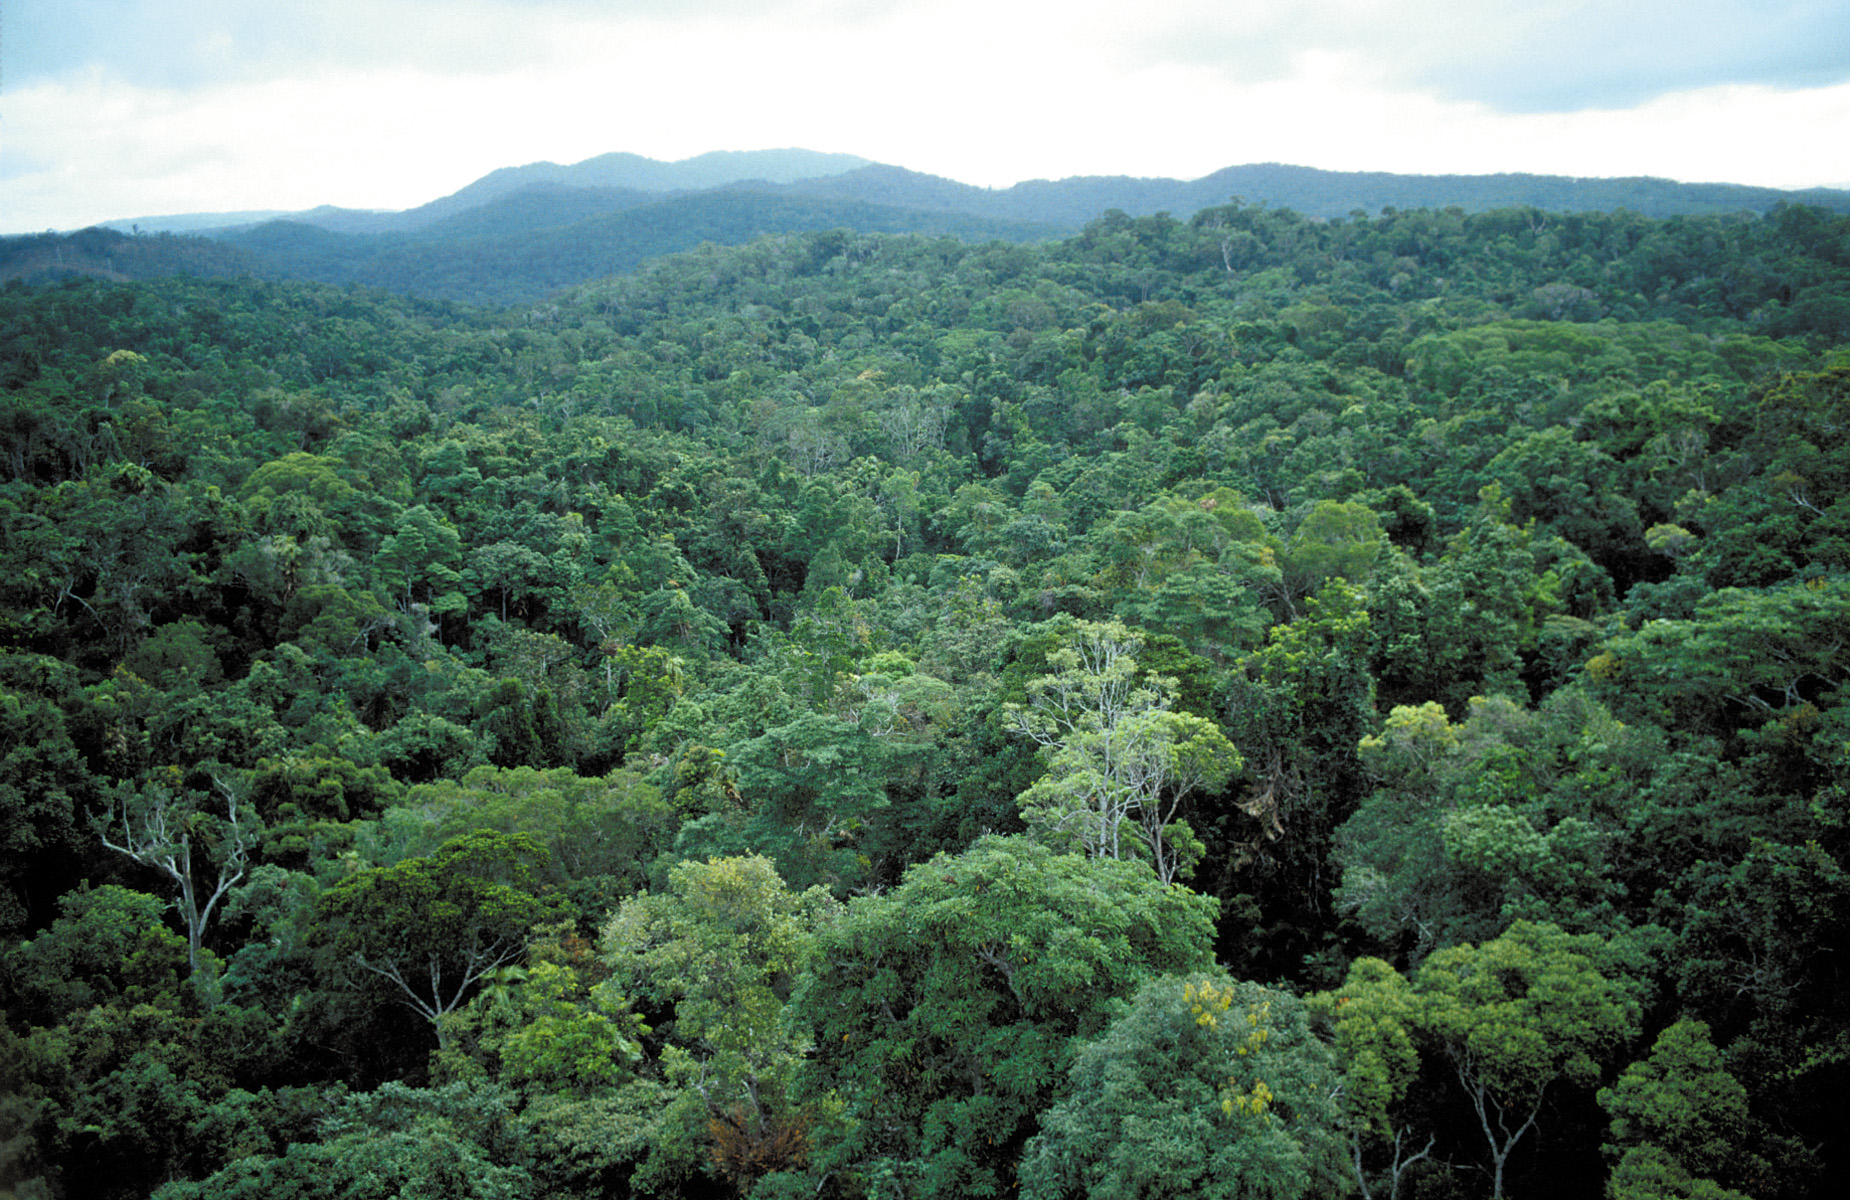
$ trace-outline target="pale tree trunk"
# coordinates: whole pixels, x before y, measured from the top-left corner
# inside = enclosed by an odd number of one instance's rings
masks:
[[[182,803],[175,798],[153,801],[145,811],[137,814],[126,789],[121,794],[120,808],[114,802],[98,831],[105,846],[165,875],[177,889],[174,905],[187,928],[189,971],[197,972],[205,932],[217,903],[244,877],[249,848],[240,815],[240,802],[235,790],[214,775],[214,784],[226,800],[230,847],[218,868],[205,901],[200,903],[201,882],[195,880],[190,831],[186,830]],[[115,840],[120,823],[120,841]]]

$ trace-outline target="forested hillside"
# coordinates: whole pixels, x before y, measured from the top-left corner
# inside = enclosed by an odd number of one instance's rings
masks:
[[[1103,211],[1188,219],[1235,197],[1317,218],[1343,218],[1408,209],[1619,211],[1656,217],[1764,214],[1785,203],[1850,212],[1850,192],[1820,188],[1803,192],[1644,178],[1596,179],[1532,175],[1449,176],[1327,171],[1273,163],[1230,167],[1191,181],[1105,176],[1026,181],[1006,188],[983,188],[862,159],[794,150],[709,154],[675,163],[613,153],[568,166],[540,163],[494,171],[448,196],[397,213],[323,207],[292,214],[147,217],[71,234],[0,239],[0,283],[15,277],[36,285],[83,273],[120,282],[178,273],[310,280],[489,305],[532,304],[563,288],[635,269],[643,262],[710,242],[738,246],[762,236],[834,229],[1024,242],[1070,237]],[[128,237],[152,230],[193,233],[188,237]]]
[[[227,244],[246,250],[270,276],[367,285],[397,292],[497,305],[535,302],[565,287],[631,270],[650,259],[712,243],[738,246],[765,235],[812,232],[847,227],[866,233],[905,233],[1019,241],[1050,237],[1070,230],[959,213],[884,206],[851,199],[819,198],[742,187],[716,189],[670,199],[610,189],[532,189],[496,199],[410,233],[345,234],[298,222],[281,221],[220,235]]]
[[[0,1074],[0,1193],[29,1197],[1326,1197],[1812,1197],[1845,1170],[1839,1098],[1850,1085],[1850,219],[1799,206],[1738,218],[1416,210],[1329,222],[1237,203],[1180,220],[1109,213],[1069,240],[1032,245],[826,230],[693,250],[511,310],[255,278],[10,284],[0,291]]]

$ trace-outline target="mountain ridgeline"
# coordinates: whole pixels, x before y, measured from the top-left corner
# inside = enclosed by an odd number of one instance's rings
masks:
[[[671,164],[628,154],[608,154],[567,166],[547,162],[497,170],[448,196],[400,213],[325,208],[255,220],[197,214],[111,221],[117,232],[206,234],[229,249],[209,250],[169,239],[142,251],[46,238],[0,240],[0,278],[45,278],[83,272],[110,278],[144,278],[170,271],[210,274],[252,272],[489,304],[529,303],[565,286],[632,270],[643,261],[710,241],[733,246],[767,234],[846,228],[862,232],[907,232],[1025,243],[1072,235],[1108,210],[1141,217],[1162,212],[1185,218],[1235,197],[1323,220],[1415,208],[1481,210],[1514,207],[1556,212],[1631,212],[1646,216],[1762,214],[1785,202],[1850,212],[1850,193],[1819,189],[1803,192],[1646,179],[1582,179],[1536,175],[1426,176],[1327,171],[1273,164],[1232,167],[1192,181],[1085,176],[988,190],[851,156],[781,150],[708,154]]]

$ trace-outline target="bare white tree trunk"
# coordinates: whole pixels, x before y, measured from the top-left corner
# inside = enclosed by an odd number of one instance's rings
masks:
[[[186,801],[173,796],[148,799],[146,805],[136,805],[136,794],[126,788],[119,789],[98,829],[102,844],[167,877],[177,890],[174,904],[187,928],[189,970],[197,972],[204,934],[217,904],[245,875],[249,849],[249,832],[240,813],[240,799],[235,788],[214,775],[213,784],[226,801],[227,813],[224,823],[229,843],[211,876],[195,868],[191,832],[186,823],[194,811]]]

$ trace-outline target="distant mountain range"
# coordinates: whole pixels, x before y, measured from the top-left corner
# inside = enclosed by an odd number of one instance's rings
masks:
[[[766,234],[846,227],[869,232],[907,232],[1018,241],[1068,236],[1110,209],[1141,216],[1165,211],[1180,219],[1235,198],[1325,218],[1415,208],[1528,206],[1552,211],[1629,210],[1652,217],[1769,210],[1783,201],[1850,212],[1850,191],[1822,189],[1794,192],[1726,184],[1686,184],[1651,178],[1593,179],[1535,175],[1442,176],[1330,171],[1276,164],[1237,165],[1193,181],[1093,176],[985,189],[848,155],[788,150],[710,153],[674,163],[614,152],[571,165],[539,163],[493,171],[452,194],[398,213],[322,207],[295,213],[250,212],[142,217],[108,222],[103,231],[0,239],[0,279],[82,273],[131,278],[165,270],[213,274],[243,272],[366,285],[481,303],[519,303],[578,282],[630,270],[643,261],[710,241],[733,245]]]
[[[233,230],[277,220],[309,224],[332,232],[366,234],[401,233],[421,230],[520,193],[577,193],[581,205],[589,196],[600,195],[593,210],[582,215],[613,211],[667,195],[709,190],[749,182],[765,185],[785,185],[842,175],[876,165],[869,160],[850,155],[789,149],[741,152],[714,152],[675,162],[664,162],[628,153],[610,153],[569,165],[544,162],[497,169],[451,194],[410,209],[397,212],[347,209],[330,206],[295,212],[227,213],[215,221],[210,213],[107,221],[104,226],[124,232],[192,232]],[[579,212],[568,200],[564,211]]]
[[[1316,217],[1346,216],[1360,209],[1461,207],[1468,211],[1523,205],[1554,211],[1610,211],[1623,207],[1647,216],[1768,210],[1783,201],[1850,212],[1850,191],[1818,188],[1798,192],[1730,184],[1688,184],[1646,177],[1590,178],[1538,175],[1404,175],[1381,172],[1337,172],[1274,163],[1230,167],[1193,181],[1115,176],[1083,176],[1022,182],[1005,189],[982,188],[849,155],[789,149],[712,153],[672,163],[626,153],[610,153],[567,166],[546,162],[495,170],[450,195],[398,213],[323,207],[300,212],[248,212],[131,218],[104,223],[123,232],[197,232],[235,229],[282,219],[343,233],[400,233],[426,229],[517,194],[570,194],[557,207],[565,217],[616,211],[668,195],[731,188],[951,213],[1074,230],[1111,208],[1137,216],[1166,211],[1180,218],[1235,197]],[[516,211],[531,213],[544,205],[526,204]]]

